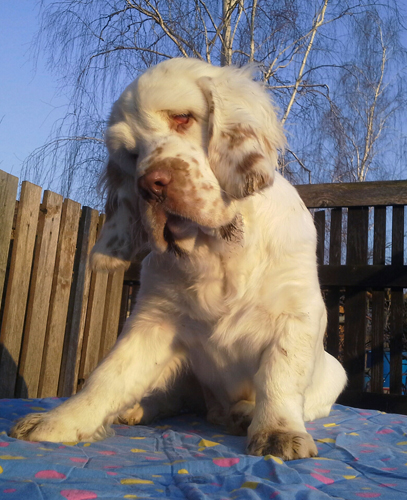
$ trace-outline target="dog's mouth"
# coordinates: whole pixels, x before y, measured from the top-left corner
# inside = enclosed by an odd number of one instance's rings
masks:
[[[242,223],[242,218],[240,214],[236,215],[234,219],[229,223],[216,229],[211,229],[200,226],[196,223],[184,217],[176,215],[169,214],[163,232],[164,241],[167,243],[167,252],[173,253],[179,257],[184,257],[191,251],[198,233],[200,231],[217,239],[229,242],[240,242],[243,236]]]
[[[178,215],[168,214],[166,222],[163,231],[163,236],[164,240],[167,244],[167,251],[181,257],[186,255],[191,248],[190,248],[196,237],[198,229],[197,225],[187,218]]]
[[[169,232],[177,239],[183,239],[189,236],[191,232],[191,229],[197,225],[189,219],[180,215],[170,214],[167,214],[167,218],[164,230],[164,232]]]
[[[180,257],[186,256],[194,250],[197,240],[201,236],[205,238],[209,237],[220,241],[235,242],[241,241],[243,233],[242,228],[243,226],[240,214],[234,216],[233,219],[217,227],[207,225],[205,220],[200,221],[194,217],[190,217],[177,213],[159,203],[151,203],[143,204],[144,211],[143,222],[145,229],[150,236],[150,243],[155,250],[160,253],[168,252]]]

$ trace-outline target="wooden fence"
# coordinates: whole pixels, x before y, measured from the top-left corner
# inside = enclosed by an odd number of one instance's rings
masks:
[[[16,202],[18,178],[0,171],[0,295],[2,299],[0,313],[0,397],[31,397],[68,396],[77,391],[89,374],[112,346],[135,298],[138,286],[139,265],[135,265],[126,273],[91,273],[88,264],[88,256],[105,218],[95,210],[45,190],[41,201],[42,189],[28,182],[22,182],[20,200]],[[407,288],[407,267],[404,262],[405,240],[405,206],[407,202],[407,181],[296,186],[308,207],[313,210],[319,236],[318,251],[320,279],[328,310],[327,350],[342,360],[349,375],[349,383],[345,403],[356,397],[355,406],[362,406],[365,397],[366,373],[370,375],[370,397],[364,405],[387,407],[389,401],[395,402],[397,410],[407,413],[403,383],[403,350],[407,351],[407,338],[403,288]],[[383,395],[383,355],[390,350],[390,395]]]
[[[328,352],[341,359],[349,378],[347,389],[339,401],[354,406],[383,409],[407,414],[407,398],[399,396],[406,393],[405,381],[406,375],[403,371],[403,353],[407,355],[407,338],[406,303],[403,288],[407,288],[407,267],[404,262],[406,245],[405,208],[407,204],[407,181],[377,182],[296,186],[307,207],[316,210],[314,216],[318,233],[318,244],[319,276],[328,311],[328,327],[326,345]],[[389,394],[383,395],[384,367],[385,354],[390,358]],[[370,384],[366,392],[367,379]]]
[[[2,298],[0,316],[1,323],[0,344],[0,397],[31,397],[66,396],[71,395],[113,345],[117,337],[123,284],[123,271],[112,274],[91,273],[88,264],[88,256],[105,217],[89,207],[81,208],[80,204],[49,191],[44,191],[41,203],[42,188],[27,182],[22,182],[20,200],[16,203],[18,179],[0,171],[0,294]]]

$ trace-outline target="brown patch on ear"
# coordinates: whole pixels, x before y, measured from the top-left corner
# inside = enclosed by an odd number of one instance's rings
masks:
[[[245,127],[241,125],[237,125],[231,129],[226,132],[221,131],[221,138],[228,140],[228,145],[229,149],[233,149],[241,146],[247,139],[256,137],[255,133],[251,127]]]
[[[266,176],[261,173],[254,171],[255,172],[250,172],[246,175],[245,180],[245,184],[242,190],[242,197],[244,197],[255,194],[256,192],[261,190],[271,185],[273,180],[268,176]]]
[[[254,167],[257,162],[264,160],[264,156],[262,154],[255,152],[250,152],[252,153],[247,154],[243,159],[236,167],[237,172],[245,174],[246,173]]]
[[[249,196],[273,183],[271,177],[261,171],[256,171],[256,164],[264,160],[264,156],[262,154],[255,152],[251,152],[244,157],[237,166],[236,169],[238,173],[244,176],[245,181],[241,192],[241,196]]]

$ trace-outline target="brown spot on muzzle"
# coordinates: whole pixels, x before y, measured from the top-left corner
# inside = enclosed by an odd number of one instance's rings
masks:
[[[189,170],[190,166],[188,162],[182,159],[175,157],[167,157],[162,159],[153,161],[147,169],[143,177],[151,174],[157,171],[166,171],[171,174],[172,178],[171,186],[167,186],[168,188],[171,187],[171,192],[180,189],[184,189],[187,185],[187,180],[190,176],[190,172]]]

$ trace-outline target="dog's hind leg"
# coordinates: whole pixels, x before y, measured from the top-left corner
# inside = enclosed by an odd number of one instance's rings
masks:
[[[227,424],[227,429],[230,434],[237,435],[247,435],[247,431],[252,421],[255,408],[255,401],[241,400],[236,403],[230,408],[228,421]]]
[[[328,416],[332,406],[346,385],[347,377],[344,369],[338,360],[325,351],[320,366],[317,366],[313,376],[312,382],[305,392],[304,413],[304,420],[309,421]]]
[[[188,368],[183,367],[180,372],[180,363],[185,359],[174,358],[151,389],[151,394],[145,396],[141,401],[125,411],[118,416],[115,423],[119,423],[131,425],[141,424],[146,425],[159,418],[163,418],[187,412],[199,414],[205,414],[206,410],[205,399],[199,382]]]

